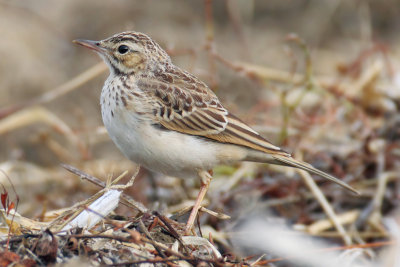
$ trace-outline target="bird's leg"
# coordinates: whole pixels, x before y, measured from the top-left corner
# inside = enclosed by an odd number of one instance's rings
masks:
[[[200,170],[199,175],[201,179],[201,185],[200,190],[195,203],[191,212],[185,228],[185,234],[187,235],[190,233],[193,226],[199,210],[203,199],[209,187],[212,177],[212,172],[210,171],[201,171]]]

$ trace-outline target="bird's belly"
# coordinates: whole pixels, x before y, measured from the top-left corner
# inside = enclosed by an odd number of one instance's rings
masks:
[[[163,173],[167,175],[184,178],[197,176],[198,171],[211,169],[217,164],[222,163],[218,156],[218,146],[214,142],[206,141],[197,137],[180,133],[175,131],[164,130],[153,126],[148,120],[140,120],[137,115],[131,112],[121,112],[117,109],[113,109],[113,115],[109,112],[102,111],[103,121],[111,138],[124,155],[133,161],[149,169]]]

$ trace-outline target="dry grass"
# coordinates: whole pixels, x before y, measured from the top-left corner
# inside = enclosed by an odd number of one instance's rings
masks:
[[[2,211],[0,266],[18,262],[27,266],[48,264],[52,262],[113,265],[129,263],[215,265],[326,266],[394,266],[398,262],[400,149],[400,76],[398,27],[400,20],[400,8],[395,0],[361,2],[357,1],[329,1],[329,5],[318,1],[251,1],[247,0],[205,1],[168,0],[164,1],[88,1],[64,0],[55,2],[43,1],[0,1],[0,23],[3,27],[0,48],[0,181],[3,186]],[[124,30],[135,30],[148,33],[168,50],[176,64],[191,71],[209,84],[227,107],[265,136],[300,158],[344,180],[363,193],[357,197],[330,183],[325,183],[303,172],[281,167],[250,163],[217,167],[199,222],[203,238],[181,236],[182,224],[198,190],[198,182],[153,174],[143,169],[136,174],[137,167],[122,156],[109,139],[101,121],[98,99],[107,71],[98,58],[70,42],[77,38],[100,39]],[[124,189],[118,208],[106,217],[89,206],[106,191]],[[84,211],[104,219],[93,228],[58,234],[65,224]],[[125,175],[117,186],[114,179],[127,171]],[[122,188],[134,176],[133,187]],[[97,177],[105,182],[87,183]],[[63,169],[61,163],[76,167]]]

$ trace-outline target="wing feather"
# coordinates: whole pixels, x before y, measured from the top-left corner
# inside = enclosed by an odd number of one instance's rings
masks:
[[[210,118],[208,114],[212,112],[217,113],[215,114],[224,118],[225,114],[220,110],[212,110],[194,109],[191,113],[187,113],[181,116],[173,113],[173,119],[167,120],[163,117],[158,117],[158,122],[162,125],[168,129],[177,131],[183,133],[194,135],[205,136],[209,134],[217,134],[224,131],[227,124],[227,120],[223,121],[215,121]]]
[[[224,131],[217,134],[207,135],[206,137],[225,143],[229,143],[243,146],[257,150],[272,154],[279,153],[277,154],[290,155],[284,151],[280,148],[274,145],[261,136],[256,132],[232,114],[227,114],[228,123]]]
[[[141,87],[152,88],[153,90],[151,97],[156,100],[153,106],[157,121],[163,126],[168,129],[183,133],[205,137],[220,142],[238,145],[261,151],[268,153],[288,154],[265,139],[238,118],[228,112],[221,104],[215,95],[205,84],[201,83],[197,84],[196,90],[190,88],[186,86],[185,82],[170,84],[160,81],[156,83],[150,84],[141,84]]]
[[[252,129],[238,118],[228,112],[221,104],[216,96],[207,86],[192,75],[186,72],[174,70],[176,72],[164,73],[158,76],[159,80],[157,82],[143,81],[139,81],[144,84],[138,87],[147,88],[145,92],[152,103],[153,113],[157,122],[167,129],[187,134],[205,137],[223,143],[227,143],[241,146],[267,153],[274,159],[274,163],[299,168],[321,176],[334,182],[354,192],[358,192],[338,179],[317,169],[306,163],[298,161],[292,158],[290,154],[275,146]]]

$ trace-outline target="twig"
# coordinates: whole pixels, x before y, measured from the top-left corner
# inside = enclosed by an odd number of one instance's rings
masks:
[[[72,173],[78,175],[81,179],[85,179],[94,184],[100,187],[104,188],[106,187],[106,183],[93,176],[86,173],[74,167],[67,164],[61,164],[61,166]],[[122,204],[128,207],[132,207],[136,208],[139,212],[144,213],[145,213],[149,212],[149,208],[148,210],[142,203],[136,201],[131,197],[130,196],[123,193],[121,195],[121,204]]]
[[[388,241],[377,242],[364,244],[351,245],[335,247],[318,249],[310,251],[314,253],[325,252],[335,251],[348,250],[356,248],[373,248],[377,247],[378,248],[380,247],[394,245],[398,243],[394,240],[390,240]],[[293,257],[288,256],[290,257],[272,259],[263,261],[265,265],[269,263],[277,262],[287,260],[294,259],[297,257],[293,256]]]
[[[146,227],[141,219],[139,221],[139,227],[142,232],[146,235],[148,239],[154,242],[155,241],[150,234]],[[163,252],[158,246],[154,246],[158,253],[161,257],[166,258],[166,256]]]
[[[114,199],[119,201],[121,193],[121,191],[133,185],[134,179],[138,172],[138,169],[126,185],[114,184],[119,180],[124,176],[125,176],[127,172],[125,172],[113,181],[109,181],[104,188],[89,198],[81,202],[77,203],[64,212],[49,224],[48,229],[54,226],[60,221],[67,217],[69,217],[66,220],[55,228],[56,231],[63,229],[76,218],[82,214],[80,213],[87,209],[87,205],[90,205],[96,201],[101,197],[105,197],[105,195],[113,191],[118,193],[118,199]],[[84,172],[78,170],[78,175]],[[75,173],[76,169],[72,168],[74,169],[71,171]],[[85,214],[82,216],[86,216]],[[117,205],[117,203],[114,204]],[[110,207],[115,208],[116,207]],[[102,217],[104,216],[99,216]]]
[[[27,108],[16,113],[6,118],[0,120],[0,135],[8,132],[15,129],[26,126],[26,125],[39,122],[43,122],[49,125],[64,136],[69,142],[78,148],[83,158],[87,158],[88,153],[86,147],[67,124],[56,115],[45,108],[40,106],[34,106],[36,107]]]
[[[314,235],[318,233],[322,232],[332,227],[332,220],[328,219],[324,219],[315,222],[310,225],[306,227],[308,233]],[[354,223],[357,219],[358,215],[359,217],[360,211],[358,210],[352,210],[343,213],[336,216],[338,222],[343,225],[346,224]]]
[[[16,204],[11,209],[10,207],[13,203],[9,204],[9,195],[5,188],[3,184],[1,184],[3,188],[4,193],[3,191],[1,198],[1,204],[4,205],[3,208],[7,216],[9,215],[10,209],[14,210],[11,221],[9,225],[8,225],[7,220],[6,216],[2,213],[1,214],[2,218],[3,216],[4,222],[8,226],[8,230],[7,237],[6,250],[10,249],[9,248],[9,242],[11,235],[11,230],[12,230],[16,212],[18,210],[19,200],[19,196],[17,193],[13,183],[9,176],[8,176],[6,172],[1,169],[0,168],[0,172],[4,175],[11,185],[11,186],[16,197]],[[3,203],[3,193],[6,197],[6,199],[4,202],[6,203]]]
[[[190,254],[188,249],[187,248],[184,244],[180,235],[172,226],[167,220],[167,219],[156,211],[152,213],[159,218],[162,222],[168,229],[170,233],[182,246],[185,250],[185,251],[188,255]]]
[[[318,201],[328,217],[331,219],[333,224],[339,233],[343,240],[346,245],[351,245],[352,243],[351,238],[345,230],[343,226],[338,219],[332,207],[329,203],[308,172],[302,170],[296,169],[296,170],[302,177],[306,184],[314,195],[317,200]]]
[[[219,266],[224,266],[224,262],[218,262],[218,260],[206,259],[202,259],[191,257],[180,257],[182,258],[174,259],[155,259],[141,260],[125,262],[108,265],[106,266],[127,266],[139,264],[150,263],[154,264],[157,263],[172,263],[175,261],[186,261],[190,262],[194,266],[199,266],[198,263],[203,262],[211,263],[216,265]]]
[[[10,115],[20,110],[36,105],[47,103],[65,94],[78,88],[89,81],[96,77],[102,73],[107,69],[106,65],[103,63],[98,63],[84,72],[78,75],[72,79],[50,91],[47,92],[31,100],[4,108],[0,110],[0,119]]]
[[[75,235],[73,234],[71,235],[66,235],[66,237],[73,237],[82,239],[85,238],[93,239],[96,238],[102,238],[114,240],[125,243],[131,243],[132,239],[120,236],[108,235],[101,234],[97,235],[83,235],[79,234]],[[168,253],[168,254],[173,255],[181,258],[186,256],[178,252],[176,252],[170,249],[170,248],[163,244],[145,237],[141,236],[140,237],[140,241],[143,242],[153,245],[155,248],[158,247],[162,249]]]
[[[374,214],[379,214],[380,218],[381,216],[381,212],[382,204],[385,194],[387,188],[387,184],[391,179],[392,178],[398,178],[398,173],[396,172],[385,172],[378,176],[378,185],[376,188],[376,192],[372,200],[367,207],[363,210],[358,218],[355,223],[358,229],[366,220],[368,220]]]
[[[223,193],[229,192],[235,186],[236,186],[239,181],[246,175],[253,172],[256,166],[254,163],[248,162],[243,162],[240,166],[229,179],[226,183],[225,182],[221,188],[219,188],[219,190],[222,194]]]

